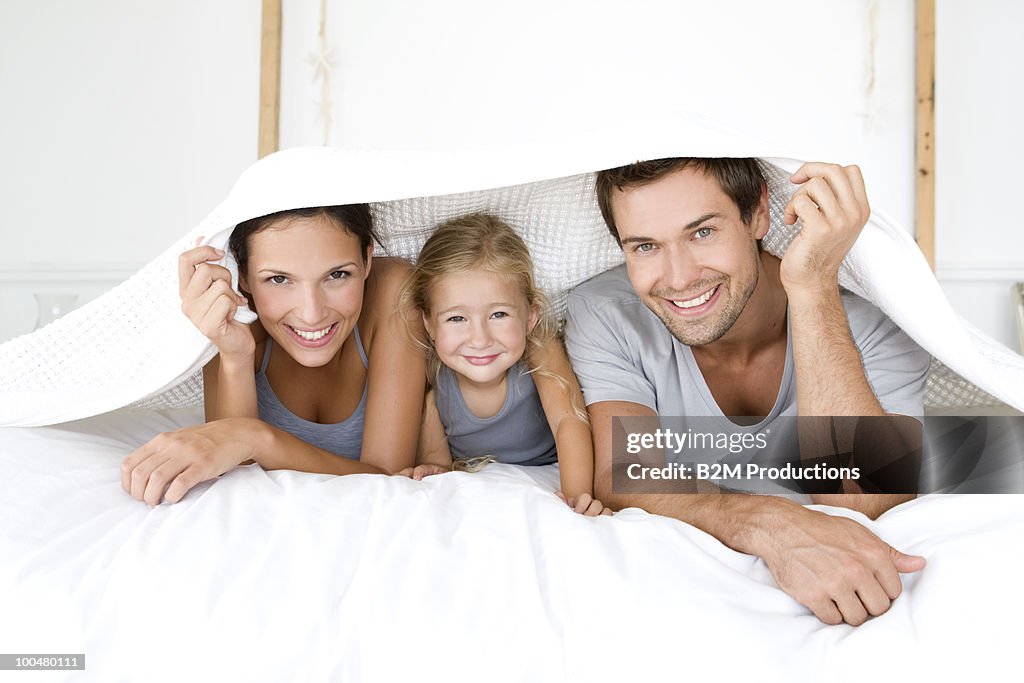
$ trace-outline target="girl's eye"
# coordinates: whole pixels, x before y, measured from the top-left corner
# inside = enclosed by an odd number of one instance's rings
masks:
[[[509,315],[507,312],[503,311],[497,311],[493,313],[491,317],[497,319],[507,318]]]
[[[446,322],[461,322],[466,321],[464,317],[460,315],[454,315],[456,316],[451,316],[447,318]]]
[[[287,281],[286,277],[282,275],[271,276],[268,280],[273,283],[278,285],[283,284]]]
[[[699,239],[704,239],[711,236],[713,232],[713,228],[707,227],[703,227],[696,230],[694,234]]]

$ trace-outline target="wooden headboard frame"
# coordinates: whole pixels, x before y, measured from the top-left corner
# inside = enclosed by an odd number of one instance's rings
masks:
[[[935,218],[935,124],[934,99],[935,68],[935,0],[916,0],[916,78],[915,231],[917,243],[934,270]],[[281,60],[282,0],[263,0],[259,108],[258,154],[260,158],[278,150],[279,144]]]
[[[258,143],[258,157],[261,158],[278,150],[279,146],[280,99],[281,83],[281,40],[282,18],[282,0],[262,0],[262,21],[259,104]]]
[[[916,58],[915,62],[916,80],[916,141],[915,164],[916,171],[915,204],[915,233],[918,245],[934,271],[935,225],[935,0],[916,0]]]

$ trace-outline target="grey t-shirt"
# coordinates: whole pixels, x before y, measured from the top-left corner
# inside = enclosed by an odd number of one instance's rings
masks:
[[[767,447],[744,452],[745,462],[780,462],[792,457],[797,439],[797,421],[777,418],[797,415],[796,387],[791,335],[787,335],[786,361],[779,392],[770,413],[757,424],[739,426],[723,414],[709,389],[689,347],[678,341],[635,293],[623,264],[583,283],[569,294],[565,344],[587,405],[608,401],[624,401],[646,406],[660,416],[686,416],[704,432],[764,434]],[[869,384],[885,411],[919,418],[923,415],[923,393],[931,357],[873,304],[845,290],[841,294],[853,340],[859,351]],[[788,493],[787,489],[773,484],[733,483],[729,487],[764,493]],[[703,452],[702,460],[728,462],[732,457],[728,450]]]
[[[690,349],[676,339],[633,290],[624,264],[582,283],[569,294],[565,343],[587,405],[607,401],[625,401],[647,406],[659,415],[724,416],[707,386]],[[845,290],[842,297],[854,343],[859,349],[869,384],[884,409],[890,413],[917,416],[923,415],[923,391],[931,357],[873,304]],[[790,336],[787,340],[785,369],[777,400],[766,421],[782,415],[796,415],[796,387]]]

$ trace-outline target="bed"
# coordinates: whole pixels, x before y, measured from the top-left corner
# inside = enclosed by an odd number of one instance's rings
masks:
[[[601,226],[592,190],[592,169],[674,153],[669,131],[652,129],[649,146],[632,136],[622,148],[595,151],[586,139],[546,154],[546,181],[536,181],[538,150],[523,149],[501,162],[477,165],[464,153],[449,158],[376,156],[338,150],[288,150],[257,163],[210,216],[124,285],[38,332],[0,346],[0,543],[0,644],[9,653],[83,653],[86,670],[19,674],[33,680],[161,681],[166,680],[657,680],[699,677],[791,681],[999,677],[1017,664],[1015,618],[1024,608],[1018,575],[1024,554],[1024,495],[929,495],[898,507],[874,522],[841,508],[821,510],[854,517],[898,549],[927,557],[928,567],[904,578],[905,591],[888,613],[860,627],[826,626],[775,586],[764,564],[681,522],[630,508],[600,519],[576,516],[554,496],[558,469],[490,465],[479,473],[448,473],[422,481],[371,475],[336,477],[244,467],[196,488],[180,504],[149,507],[121,491],[119,465],[125,456],[157,433],[199,421],[197,369],[211,356],[210,346],[177,311],[176,255],[200,234],[219,247],[237,221],[284,208],[373,199],[375,214],[390,254],[413,255],[437,221],[467,211],[491,210],[522,231],[537,261],[540,281],[559,307],[569,286],[615,263],[617,249]],[[844,284],[876,302],[937,358],[928,392],[934,400],[961,402],[983,397],[1024,408],[1024,360],[962,323],[950,309],[909,237],[876,212],[840,274]],[[774,223],[765,248],[782,252],[794,232],[779,221],[793,161],[767,161]],[[687,153],[739,151],[736,141],[684,132]],[[437,168],[462,169],[460,178],[444,180]],[[365,180],[387,177],[386,190]]]
[[[1018,573],[1024,558],[1024,495],[933,495],[896,507],[874,523],[845,509],[821,509],[856,518],[894,546],[929,559],[922,573],[904,576],[904,593],[886,614],[859,627],[824,625],[775,586],[762,561],[734,551],[688,524],[628,508],[611,517],[587,518],[571,513],[553,494],[558,469],[492,465],[475,474],[452,473],[417,481],[370,475],[336,477],[244,467],[199,487],[178,504],[150,507],[131,498],[119,487],[119,463],[126,454],[156,433],[199,420],[197,410],[124,410],[55,427],[0,429],[0,530],[0,641],[7,652],[85,653],[86,671],[20,673],[27,680],[169,681],[174,680],[486,680],[509,681],[716,679],[782,681],[926,680],[1001,679],[1018,664],[1016,617],[1024,608]]]

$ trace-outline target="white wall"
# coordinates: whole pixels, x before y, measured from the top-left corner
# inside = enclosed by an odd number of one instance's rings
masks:
[[[635,108],[688,110],[726,127],[744,129],[793,149],[793,154],[862,165],[873,202],[910,229],[913,221],[913,3],[877,0],[670,2],[651,0],[523,0],[514,4],[461,0],[328,0],[331,123],[325,128],[310,55],[316,51],[320,3],[316,0],[285,0],[281,145],[330,144],[394,149],[513,144],[588,126]],[[36,313],[30,292],[79,289],[87,299],[136,269],[215,206],[242,168],[255,159],[260,4],[253,1],[4,0],[0,7],[0,196],[8,210],[0,218],[0,340],[30,329]],[[1014,340],[1006,293],[1010,279],[1024,279],[1017,215],[1001,197],[1015,197],[1016,163],[1024,144],[1011,125],[1024,114],[1024,95],[1014,88],[1022,59],[1013,29],[1024,19],[1024,7],[1010,0],[940,1],[938,9],[938,274],[958,310],[1007,344]]]
[[[252,1],[154,0],[3,0],[0,4],[0,193],[4,208],[0,220],[0,341],[31,329],[36,317],[33,291],[76,291],[82,301],[92,298],[143,265],[201,219],[221,199],[242,169],[256,159],[260,7]]]
[[[959,314],[1012,348],[1019,350],[1009,294],[1012,281],[1024,281],[1024,212],[1020,209],[1024,174],[1024,139],[1019,130],[1024,114],[1024,91],[1021,87],[1021,74],[1024,69],[1024,48],[1018,30],[1024,23],[1024,4],[1011,0],[986,0],[967,3],[956,0],[938,0],[936,24],[936,166],[936,272],[944,290]]]
[[[394,149],[452,147],[495,147],[556,137],[562,132],[599,127],[601,121],[643,110],[687,111],[725,128],[750,134],[800,156],[860,164],[866,172],[873,200],[906,226],[912,225],[914,137],[913,2],[874,2],[867,0],[720,0],[716,2],[664,0],[520,0],[512,4],[464,1],[352,0],[329,2],[327,38],[331,50],[333,122],[325,131],[319,105],[323,97],[308,57],[316,42],[320,7],[318,0],[287,0],[286,11],[282,145],[323,144]]]

